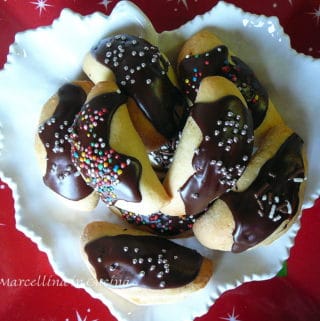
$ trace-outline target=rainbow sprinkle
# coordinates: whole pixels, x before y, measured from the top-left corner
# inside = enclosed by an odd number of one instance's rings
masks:
[[[86,183],[92,187],[103,196],[103,200],[109,205],[114,204],[117,199],[117,195],[115,186],[119,184],[119,177],[123,174],[123,170],[130,164],[131,160],[124,155],[118,153],[108,145],[106,137],[99,136],[99,133],[107,133],[106,127],[110,112],[107,108],[103,107],[98,109],[91,108],[89,104],[85,104],[84,108],[79,114],[71,135],[72,147],[71,152],[73,161],[79,169],[85,179]]]

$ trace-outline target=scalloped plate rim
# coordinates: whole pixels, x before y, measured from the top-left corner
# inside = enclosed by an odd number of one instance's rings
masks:
[[[41,237],[36,235],[33,230],[30,229],[26,226],[20,224],[22,219],[21,212],[20,213],[21,208],[19,202],[19,188],[14,181],[14,179],[6,176],[3,172],[0,172],[0,177],[5,180],[13,191],[15,205],[17,224],[17,228],[27,235],[30,238],[38,245],[39,249],[47,253],[51,265],[57,269],[60,275],[64,272],[58,270],[52,254],[52,249],[47,247],[42,241]],[[24,31],[16,35],[15,42],[10,47],[8,57],[8,62],[4,65],[4,70],[9,70],[14,63],[9,61],[14,59],[14,47],[21,37],[25,37],[30,32],[36,32],[40,29],[52,29],[53,24],[58,24],[60,19],[66,13],[77,16],[81,19],[93,19],[95,15],[97,15],[102,18],[108,18],[109,16],[102,14],[104,13],[97,12],[87,16],[83,16],[68,9],[63,9],[59,17],[55,19],[52,25]],[[219,4],[206,13],[197,16],[190,21],[176,29],[171,31],[165,31],[158,34],[160,39],[163,34],[175,32],[180,32],[188,26],[192,24],[194,20],[199,19],[204,20],[206,15],[210,15],[217,6],[225,6],[239,11],[239,14],[245,14],[251,17],[263,17],[267,19],[278,21],[277,17],[268,17],[260,15],[257,15],[245,12],[241,9],[229,3],[220,2]],[[235,287],[245,282],[256,280],[267,279],[275,275],[273,273],[261,275],[257,275],[243,276],[243,280],[237,280],[233,283],[228,284],[225,289],[223,286],[218,287],[217,292],[217,297],[210,297],[210,305],[214,303],[214,300],[227,290]],[[288,41],[289,47],[296,54],[312,61],[319,61],[312,57],[299,53],[290,47],[290,40],[288,36],[284,34]],[[120,315],[111,302],[108,306],[112,313],[120,319],[126,320]],[[293,240],[299,228],[299,226],[295,224],[295,228],[290,233],[290,239]],[[314,200],[320,195],[319,191],[316,192],[319,194],[313,194]],[[194,316],[199,316],[207,311],[198,311],[199,313]],[[100,295],[96,293],[89,293],[93,296],[99,297]],[[2,130],[0,126],[0,138]],[[1,145],[1,141],[5,139],[0,139],[0,147]],[[131,3],[123,0],[124,3]]]

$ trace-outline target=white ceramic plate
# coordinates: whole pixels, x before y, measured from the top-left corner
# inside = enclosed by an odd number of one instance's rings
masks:
[[[4,173],[0,173],[14,191],[17,228],[37,243],[40,249],[46,252],[56,273],[75,286],[84,288],[94,297],[101,299],[119,320],[145,320],[158,321],[167,320],[170,310],[170,318],[177,321],[190,320],[205,313],[221,293],[246,281],[267,279],[274,276],[287,258],[300,225],[298,221],[289,232],[270,246],[235,255],[230,253],[223,254],[206,250],[192,238],[180,241],[217,261],[215,276],[205,289],[172,306],[157,306],[141,307],[126,303],[120,298],[97,286],[82,261],[79,252],[79,236],[83,228],[89,221],[108,217],[106,206],[100,206],[90,214],[70,210],[54,197],[52,192],[43,186],[33,148],[34,137],[39,114],[43,104],[63,83],[73,80],[81,75],[81,62],[86,52],[104,35],[120,32],[133,33],[159,45],[173,62],[182,43],[192,34],[205,27],[211,28],[245,61],[253,68],[263,84],[268,88],[271,97],[290,126],[302,136],[306,143],[309,160],[309,177],[304,207],[311,207],[320,190],[320,168],[318,164],[320,141],[318,120],[320,116],[320,92],[319,87],[320,61],[297,53],[290,48],[289,38],[285,35],[277,19],[245,13],[232,5],[221,2],[205,15],[199,16],[177,30],[157,34],[148,18],[135,5],[121,0],[109,17],[98,13],[84,17],[67,10],[50,26],[17,34],[15,42],[10,48],[8,62],[0,73],[1,98],[0,103],[0,117],[4,139],[0,166]]]

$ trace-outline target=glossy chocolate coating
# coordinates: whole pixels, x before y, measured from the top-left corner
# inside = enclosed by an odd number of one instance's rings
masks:
[[[127,102],[127,98],[123,93],[114,92],[98,95],[85,104],[75,121],[73,128],[73,132],[71,137],[73,141],[72,154],[73,160],[85,178],[87,183],[100,193],[102,200],[109,205],[113,205],[118,200],[137,202],[141,201],[141,194],[139,188],[139,182],[141,174],[141,165],[139,161],[132,157],[119,153],[111,148],[109,144],[110,136],[110,129],[113,116],[119,106]]]
[[[266,90],[258,80],[252,70],[241,60],[235,56],[231,56],[231,61],[228,60],[228,48],[222,45],[214,48],[212,50],[205,53],[187,57],[180,62],[179,67],[179,71],[181,87],[192,102],[194,102],[202,79],[209,76],[222,76],[232,81],[239,89],[246,101],[249,108],[252,113],[254,130],[262,123],[268,108],[268,95]]]
[[[121,212],[121,217],[127,222],[134,225],[148,229],[151,233],[164,236],[172,237],[191,230],[197,218],[203,214],[201,213],[196,215],[184,216],[175,216],[167,215],[161,212],[154,213],[150,215],[139,214],[120,209],[117,209]]]
[[[233,215],[235,221],[233,252],[241,252],[257,244],[273,233],[282,222],[292,219],[298,211],[300,198],[299,193],[300,186],[304,179],[304,165],[302,155],[302,149],[303,141],[298,135],[292,134],[283,144],[274,156],[266,162],[260,170],[259,174],[247,190],[240,192],[232,192],[222,195],[220,199],[224,201],[229,207]]]
[[[74,120],[75,116],[80,110],[86,98],[86,94],[81,87],[70,83],[62,86],[57,93],[58,99],[58,103],[52,116],[39,126],[38,134],[46,150],[47,156],[47,161],[46,172],[43,178],[45,184],[58,194],[70,200],[77,201],[82,199],[89,195],[93,190],[84,181],[79,172],[71,161],[71,148],[69,140],[70,128]]]
[[[112,70],[116,78],[116,82],[121,90],[134,99],[136,103],[156,129],[160,133],[168,139],[174,137],[178,131],[184,124],[186,116],[186,103],[182,95],[176,87],[172,84],[167,75],[169,64],[156,47],[152,46],[149,42],[141,38],[129,35],[117,35],[117,36],[106,38],[102,40],[91,50],[91,54],[101,63],[105,65]]]
[[[195,172],[180,189],[180,195],[184,202],[187,216],[199,213],[205,209],[208,204],[233,187],[243,172],[251,156],[253,148],[253,130],[251,114],[248,110],[236,96],[226,96],[212,103],[198,103],[194,105],[190,114],[202,132],[203,139],[194,154],[192,161],[192,165]]]
[[[156,150],[149,152],[148,156],[152,166],[157,173],[159,178],[162,179],[161,175],[164,177],[170,167],[172,163],[175,151],[180,139],[180,132],[179,135],[178,135],[161,146]]]
[[[93,241],[87,244],[85,248],[89,261],[95,270],[97,279],[109,286],[120,287],[134,287],[136,286],[155,289],[174,288],[182,286],[191,282],[195,279],[199,272],[203,259],[201,255],[194,250],[182,246],[160,237],[154,236],[137,236],[121,234],[116,236],[106,236]]]

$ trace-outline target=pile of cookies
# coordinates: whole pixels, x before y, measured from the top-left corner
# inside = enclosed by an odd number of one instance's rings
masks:
[[[102,39],[84,58],[83,69],[88,78],[63,85],[48,101],[43,108],[36,137],[36,147],[44,183],[68,205],[89,211],[95,208],[100,200],[115,213],[131,225],[127,229],[107,222],[91,222],[81,236],[83,256],[94,276],[113,291],[137,304],[150,304],[171,302],[205,286],[213,272],[212,262],[195,251],[176,244],[167,238],[194,235],[207,249],[240,252],[271,242],[288,230],[300,212],[305,184],[306,160],[302,139],[287,126],[269,98],[266,90],[249,67],[237,57],[211,31],[203,30],[189,38],[181,49],[174,68],[158,47],[141,38],[125,33]]]

